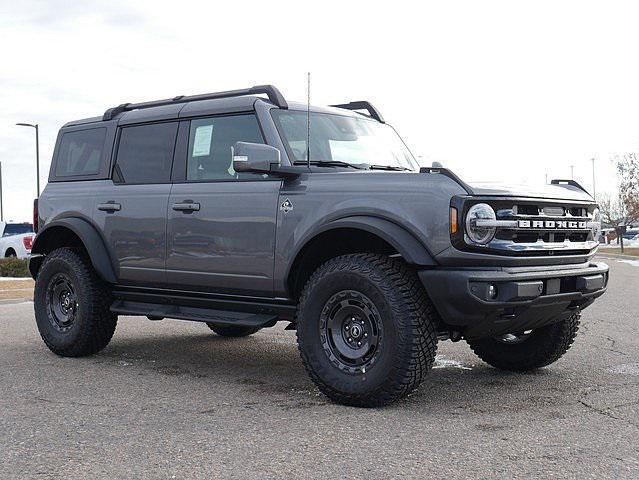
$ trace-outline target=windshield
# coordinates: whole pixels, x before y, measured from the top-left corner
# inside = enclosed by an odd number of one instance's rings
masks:
[[[310,162],[341,162],[366,167],[393,167],[415,171],[419,169],[417,162],[399,136],[391,126],[370,119],[311,112],[310,117]],[[307,162],[307,112],[274,109],[273,114],[279,130],[285,142],[289,155],[293,157],[293,162]]]
[[[6,224],[3,234],[4,237],[9,236],[27,233],[32,233],[33,231],[32,225],[27,223],[22,224]]]

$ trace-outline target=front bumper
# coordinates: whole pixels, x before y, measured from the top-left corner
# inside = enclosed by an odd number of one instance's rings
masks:
[[[497,269],[449,269],[443,268],[418,271],[419,276],[444,323],[452,329],[460,330],[466,338],[490,336],[533,329],[566,319],[577,311],[584,309],[606,291],[609,267],[603,263],[585,263],[578,265],[531,267],[513,267]]]

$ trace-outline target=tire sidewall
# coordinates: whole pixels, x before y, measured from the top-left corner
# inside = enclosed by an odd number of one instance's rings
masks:
[[[43,264],[37,276],[34,292],[34,303],[36,322],[41,335],[46,342],[57,349],[64,350],[72,348],[79,340],[85,329],[89,313],[87,310],[90,304],[89,292],[84,282],[80,278],[80,270],[84,265],[78,265],[61,256],[55,256]],[[60,332],[52,325],[47,302],[47,289],[53,277],[60,272],[68,276],[76,293],[78,304],[76,316],[70,329],[66,332]],[[78,257],[78,262],[82,261]]]
[[[298,336],[303,354],[321,381],[346,394],[360,395],[384,388],[391,376],[389,372],[395,368],[394,362],[397,358],[397,326],[392,308],[384,294],[373,280],[365,277],[360,273],[342,270],[329,273],[321,278],[308,293],[303,303],[298,326]],[[322,345],[322,333],[320,329],[320,315],[326,303],[333,295],[345,290],[353,290],[365,295],[373,302],[379,313],[383,331],[378,354],[373,364],[367,367],[365,373],[354,374],[343,371],[331,362]]]

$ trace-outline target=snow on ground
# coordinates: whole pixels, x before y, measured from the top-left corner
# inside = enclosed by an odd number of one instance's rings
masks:
[[[621,263],[625,263],[630,264],[630,265],[639,267],[639,260],[621,259],[617,259],[616,261]]]

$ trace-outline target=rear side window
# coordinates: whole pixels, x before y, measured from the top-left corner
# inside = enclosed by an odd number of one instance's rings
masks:
[[[55,177],[66,177],[96,175],[99,173],[103,154],[107,128],[96,128],[65,133],[60,142],[59,151],[55,171]]]
[[[164,123],[126,127],[121,130],[116,162],[114,177],[119,183],[147,184],[154,183],[166,183],[170,182],[172,162],[178,126],[177,122]]]

